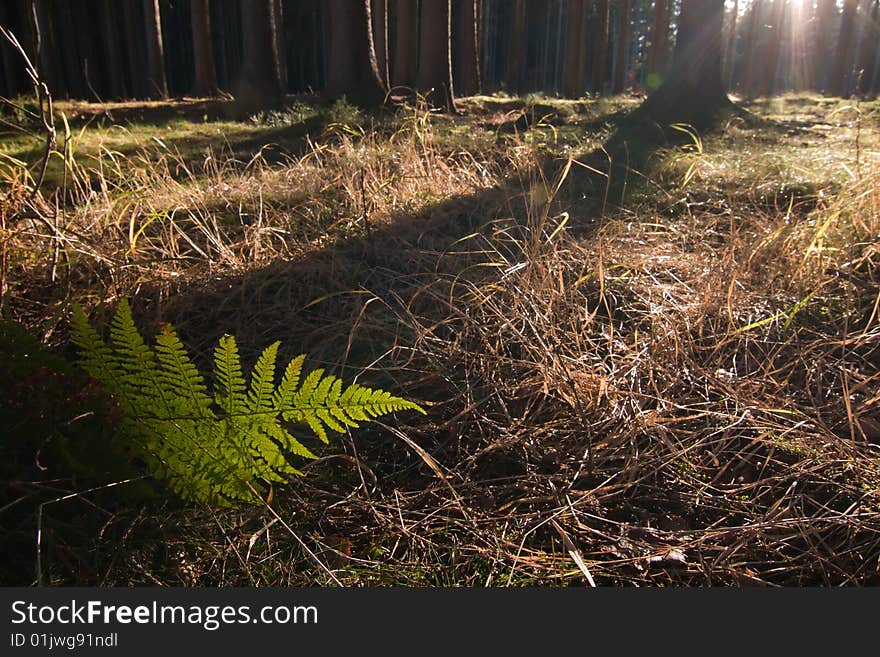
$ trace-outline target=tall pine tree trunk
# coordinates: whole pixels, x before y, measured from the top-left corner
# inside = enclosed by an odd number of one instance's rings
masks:
[[[389,64],[388,31],[388,0],[372,0],[372,15],[371,13],[375,52],[376,51],[377,66],[382,83],[386,88],[390,85]]]
[[[668,53],[669,11],[669,0],[656,0],[652,25],[650,35],[651,44],[648,54],[647,66],[649,77],[649,87],[656,88],[657,82],[665,76]]]
[[[865,93],[870,88],[872,59],[873,51],[877,48],[878,40],[878,17],[874,12],[879,8],[875,0],[867,0],[862,18],[860,22],[860,33],[855,63],[857,74],[857,83],[856,92]]]
[[[280,84],[283,93],[287,90],[288,86],[287,52],[284,15],[284,5],[283,0],[273,0],[273,11],[275,43],[275,54],[277,61]]]
[[[87,98],[87,93],[86,83],[81,64],[79,40],[75,25],[74,10],[70,0],[60,0],[56,4],[59,51],[63,53],[62,62],[65,84],[69,96],[76,98]]]
[[[107,93],[104,71],[107,64],[105,55],[99,54],[98,43],[100,28],[99,11],[97,16],[82,11],[81,5],[77,4],[73,13],[74,22],[73,26],[78,43],[79,53],[79,65],[86,84],[86,98],[99,102],[104,100]]]
[[[143,0],[147,56],[147,93],[150,98],[161,99],[168,97],[168,90],[165,72],[164,50],[159,0]]]
[[[372,30],[370,0],[326,0],[330,18],[329,22],[328,75],[326,90],[327,94],[332,97],[346,96],[350,102],[366,107],[378,107],[384,102],[386,91],[379,74],[372,34]]]
[[[834,47],[833,37],[838,16],[836,0],[818,0],[816,20],[817,38],[816,49],[818,88],[825,93],[834,93],[839,85],[835,85],[834,69],[835,65],[835,60],[832,54]]]
[[[746,63],[743,81],[744,90],[750,96],[756,96],[760,91],[762,64],[763,35],[764,0],[753,0],[750,10],[748,29],[745,41]]]
[[[310,12],[308,23],[309,27],[305,29],[303,34],[309,35],[310,50],[307,67],[311,88],[320,88],[323,84],[323,69],[321,65],[324,30],[322,28],[323,22],[320,17],[320,11],[316,10]]]
[[[41,79],[47,86],[52,94],[60,97],[65,95],[64,81],[58,66],[59,54],[57,44],[57,36],[52,15],[47,5],[47,0],[30,0],[27,7],[29,23],[33,41],[38,51],[34,64],[38,66]]]
[[[123,13],[124,30],[127,55],[129,91],[130,95],[135,98],[143,98],[147,96],[146,83],[147,79],[145,39],[141,16],[142,4],[129,1],[120,3]]]
[[[779,65],[780,49],[784,33],[785,5],[784,0],[774,0],[771,12],[771,21],[765,30],[767,38],[767,48],[764,54],[760,92],[763,95],[772,95],[776,90],[776,76]]]
[[[6,0],[12,7],[14,21],[1,23],[15,35],[33,65],[39,68],[38,46],[37,41],[38,33],[34,28],[31,0]],[[22,59],[22,72],[29,91],[32,87],[31,79],[24,72],[24,62]],[[0,42],[4,47],[7,43],[5,38],[0,37]]]
[[[865,73],[864,77],[866,81],[864,88],[865,92],[875,93],[880,91],[880,0],[874,0],[872,7],[869,32],[866,41],[866,51]]]
[[[283,105],[283,94],[276,45],[275,24],[273,0],[240,0],[242,20],[242,67],[235,85],[236,107],[239,114],[245,114],[267,109],[275,109]]]
[[[121,44],[119,40],[118,21],[116,13],[118,5],[110,0],[104,0],[101,7],[103,36],[102,41],[105,48],[109,92],[109,96],[117,99],[127,97],[122,68],[123,61]]]
[[[521,93],[525,91],[527,74],[526,69],[527,37],[528,33],[527,28],[526,0],[514,0],[513,7],[513,15],[511,37],[508,44],[507,63],[505,78],[509,88],[516,93]]]
[[[419,46],[419,66],[417,80],[417,89],[425,95],[430,105],[451,112],[455,112],[451,58],[451,0],[422,0],[420,24],[431,28],[422,30]]]
[[[457,82],[462,94],[467,97],[480,93],[481,89],[479,48],[480,41],[479,22],[479,0],[461,0],[461,10],[459,15],[460,25],[460,78]]]
[[[631,13],[630,0],[622,0],[618,9],[618,30],[617,32],[615,73],[613,87],[613,92],[618,94],[623,92],[626,86],[626,82],[629,71],[628,62],[628,58],[630,34],[630,25]]]
[[[401,87],[414,88],[418,71],[418,35],[419,31],[418,16],[418,0],[395,0],[395,20],[396,24],[395,45],[393,52],[392,81],[394,87]]]
[[[659,89],[651,94],[635,114],[639,119],[646,119],[664,129],[674,123],[685,123],[699,131],[710,128],[722,112],[733,107],[727,95],[722,76],[722,57],[724,0],[683,0],[678,28],[678,35],[672,68],[668,76]]]
[[[582,95],[585,89],[584,65],[585,55],[587,47],[587,36],[588,0],[570,0],[567,21],[564,67],[563,93],[566,97],[576,98]]]
[[[3,77],[2,92],[5,97],[13,97],[25,89],[24,84],[24,77],[20,72],[23,67],[20,56],[4,38],[0,36],[0,58],[2,58],[2,67]],[[11,14],[13,7],[0,1],[0,25],[14,30]]]
[[[853,86],[852,80],[856,17],[858,9],[859,0],[845,0],[843,10],[841,26],[835,56],[835,72],[833,89],[836,95],[848,97],[851,93]]]
[[[727,82],[728,88],[732,88],[734,84],[736,43],[738,20],[739,0],[735,0],[731,14],[731,18],[728,24],[728,36],[725,57],[725,79]]]
[[[607,59],[609,27],[609,4],[608,0],[596,0],[596,36],[593,60],[593,89],[598,93],[604,95],[607,76],[606,68],[607,66]]]
[[[194,84],[192,94],[198,97],[206,97],[215,96],[219,93],[211,33],[210,10],[209,0],[191,0],[191,13],[194,65]]]

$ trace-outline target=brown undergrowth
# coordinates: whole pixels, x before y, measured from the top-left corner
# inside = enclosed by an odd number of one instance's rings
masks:
[[[225,161],[216,155],[197,169],[166,153],[119,164],[119,174],[83,187],[70,202],[39,208],[50,224],[27,222],[11,237],[14,314],[45,334],[63,335],[65,305],[72,299],[111,304],[121,296],[132,296],[145,324],[173,320],[190,347],[202,354],[220,333],[233,332],[254,353],[276,338],[312,354],[319,363],[425,402],[429,417],[350,436],[306,468],[307,476],[275,491],[271,506],[225,511],[180,508],[175,502],[122,503],[107,491],[83,492],[66,480],[22,479],[15,489],[50,504],[40,509],[44,536],[38,575],[44,583],[222,585],[733,585],[876,584],[880,565],[880,378],[880,184],[874,127],[843,123],[830,150],[827,136],[803,136],[801,152],[829,152],[810,177],[763,153],[765,133],[732,124],[697,149],[662,151],[621,207],[603,207],[602,198],[583,198],[576,162],[549,181],[534,164],[554,155],[567,159],[551,127],[527,138],[476,130],[467,144],[447,136],[467,128],[468,116],[446,125],[414,109],[376,130],[338,125],[285,165]],[[65,295],[43,283],[56,241]],[[23,535],[34,526],[34,517],[23,513],[9,529]],[[63,235],[52,242],[41,228],[51,224]],[[859,129],[858,166],[851,146]]]

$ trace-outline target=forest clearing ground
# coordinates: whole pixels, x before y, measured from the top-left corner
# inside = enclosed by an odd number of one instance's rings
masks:
[[[368,117],[343,104],[320,109],[303,102],[245,124],[183,119],[118,127],[84,122],[72,157],[60,158],[51,182],[65,185],[59,218],[43,207],[63,238],[49,239],[39,221],[24,221],[7,233],[10,291],[5,311],[51,344],[63,343],[67,310],[74,301],[96,310],[130,296],[146,327],[172,320],[189,347],[203,356],[223,332],[234,332],[252,357],[273,339],[338,372],[426,402],[428,420],[401,416],[394,424],[340,438],[290,486],[276,489],[274,507],[291,528],[282,528],[267,509],[197,510],[168,502],[131,503],[102,490],[44,507],[44,584],[303,585],[328,583],[328,576],[299,548],[300,539],[347,585],[577,585],[581,584],[718,585],[869,584],[880,583],[880,104],[795,95],[746,103],[765,124],[757,128],[734,119],[716,133],[657,150],[645,171],[633,172],[622,204],[586,192],[576,163],[558,187],[536,166],[594,150],[639,98],[573,101],[479,97],[462,101],[463,115],[444,119],[410,107],[384,118]],[[11,542],[3,580],[33,579],[34,503],[82,489],[62,471],[14,473],[1,520]],[[1,151],[25,162],[39,142],[14,138]],[[7,158],[4,175],[12,205],[24,172]],[[250,146],[269,137],[278,145],[271,159]],[[25,449],[11,463],[30,465],[34,455]],[[401,439],[401,433],[431,455],[427,460]]]

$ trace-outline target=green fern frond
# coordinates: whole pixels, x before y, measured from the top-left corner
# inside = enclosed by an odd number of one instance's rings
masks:
[[[246,385],[242,371],[239,353],[234,337],[229,335],[223,335],[214,351],[214,374],[216,383],[215,400],[227,417],[234,417],[244,415],[248,409],[245,396]]]
[[[275,363],[280,342],[276,341],[265,349],[258,359],[253,371],[247,398],[247,405],[251,413],[268,413],[272,411],[273,405],[273,395],[275,391],[274,381],[275,377]]]
[[[196,410],[196,417],[202,419],[215,419],[215,415],[211,409],[212,399],[207,395],[208,390],[203,377],[191,360],[173,328],[166,323],[156,340],[156,352],[160,367],[160,375],[163,385],[178,392],[183,391],[190,409]]]
[[[291,404],[293,396],[298,388],[303,365],[306,356],[302,354],[290,361],[286,369],[281,382],[274,396],[275,408],[276,412],[281,412],[282,409],[289,408]]]
[[[396,397],[385,391],[370,389],[354,383],[343,390],[341,380],[331,375],[324,376],[324,369],[315,369],[305,378],[300,389],[291,396],[289,407],[280,409],[283,418],[288,421],[306,423],[319,439],[326,443],[328,439],[327,429],[340,433],[345,431],[346,427],[359,428],[359,422],[366,422],[397,411],[406,410],[414,410],[426,413],[418,404],[402,398]]]
[[[120,372],[113,361],[113,352],[104,342],[100,335],[90,324],[82,308],[74,306],[71,322],[71,340],[78,349],[82,355],[80,365],[90,376],[103,385],[112,389],[116,387],[121,376]]]
[[[80,365],[117,399],[124,416],[122,429],[146,464],[151,475],[166,482],[171,490],[183,498],[205,504],[228,505],[238,502],[255,502],[271,483],[280,483],[301,472],[288,461],[288,455],[314,460],[317,456],[290,433],[281,421],[306,424],[321,441],[329,442],[328,430],[339,433],[382,415],[401,410],[425,411],[413,402],[355,384],[344,388],[341,380],[317,368],[302,379],[305,354],[289,361],[279,384],[275,386],[276,361],[280,343],[270,344],[261,354],[246,380],[235,338],[225,334],[214,349],[213,388],[209,388],[172,327],[165,324],[152,347],[146,343],[136,329],[128,302],[122,301],[111,323],[109,346],[76,306],[71,319],[71,340],[81,353]]]

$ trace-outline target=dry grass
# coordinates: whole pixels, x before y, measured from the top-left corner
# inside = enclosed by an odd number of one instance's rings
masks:
[[[49,543],[41,566],[44,582],[116,584],[564,585],[568,584],[725,585],[871,584],[880,581],[880,394],[880,248],[880,161],[873,105],[847,115],[806,99],[786,99],[801,112],[795,144],[788,125],[762,131],[733,124],[705,141],[702,153],[662,151],[631,201],[600,216],[602,198],[584,198],[578,166],[550,181],[535,164],[596,142],[596,133],[558,134],[596,121],[582,105],[557,108],[565,126],[531,125],[526,134],[503,132],[511,108],[475,100],[481,116],[438,120],[413,107],[371,126],[332,122],[285,162],[239,161],[216,152],[197,165],[165,146],[126,159],[104,159],[100,175],[71,167],[66,199],[28,201],[10,189],[8,216],[28,205],[44,220],[21,220],[4,238],[10,261],[11,313],[57,342],[69,302],[108,303],[132,295],[146,323],[171,319],[196,351],[204,351],[221,332],[233,331],[255,352],[275,338],[345,373],[426,401],[430,417],[345,437],[287,488],[276,490],[272,507],[220,512],[112,501],[105,492],[83,494],[44,508]],[[41,501],[77,487],[42,476],[17,487]],[[33,520],[23,515],[14,531],[26,532]]]

